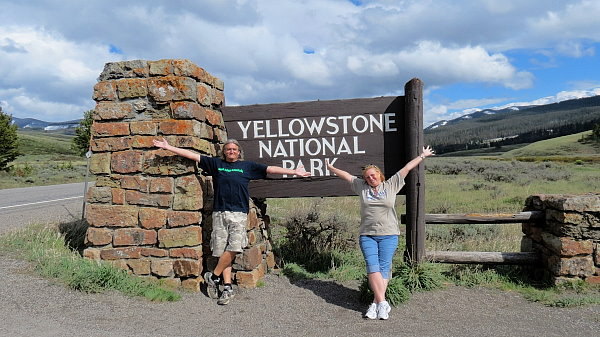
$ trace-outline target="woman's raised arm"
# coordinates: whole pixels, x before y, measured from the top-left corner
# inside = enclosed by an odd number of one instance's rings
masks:
[[[354,176],[347,172],[343,170],[336,168],[331,164],[330,164],[328,160],[326,160],[326,163],[328,170],[332,172],[337,176],[341,178],[346,181],[351,182],[354,177]]]
[[[412,169],[418,166],[421,162],[425,160],[426,157],[434,155],[434,151],[430,147],[430,146],[425,147],[427,148],[423,148],[423,150],[421,154],[409,162],[399,171],[402,178],[405,178]]]

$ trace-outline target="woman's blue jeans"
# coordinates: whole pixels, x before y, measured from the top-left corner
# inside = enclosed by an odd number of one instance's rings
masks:
[[[367,272],[368,273],[380,272],[384,279],[390,279],[392,262],[393,257],[398,245],[398,235],[387,235],[381,236],[361,235],[359,238],[359,242],[361,250],[365,259]]]

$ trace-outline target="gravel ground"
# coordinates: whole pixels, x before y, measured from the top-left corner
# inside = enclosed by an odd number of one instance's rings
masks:
[[[598,336],[600,329],[600,305],[567,309],[547,307],[526,301],[517,294],[488,289],[469,289],[452,286],[443,290],[416,294],[404,305],[393,308],[388,321],[367,320],[360,318],[365,307],[357,302],[357,284],[342,284],[326,281],[305,281],[292,284],[284,276],[268,275],[264,287],[239,291],[229,306],[220,306],[201,293],[185,293],[181,301],[169,303],[154,303],[142,299],[125,297],[115,293],[87,294],[73,291],[32,274],[27,263],[0,256],[0,297],[2,301],[0,308],[0,336],[187,336],[434,336]]]

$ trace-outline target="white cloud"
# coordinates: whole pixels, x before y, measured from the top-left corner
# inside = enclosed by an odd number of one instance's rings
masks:
[[[0,87],[3,93],[7,112],[17,114],[22,117],[31,116],[52,121],[66,118],[73,119],[81,117],[85,109],[92,107],[94,103],[91,99],[92,90],[96,78],[102,69],[103,62],[99,61],[103,56],[108,60],[108,50],[105,46],[69,41],[56,33],[52,33],[36,27],[0,27],[0,36],[5,36],[5,41],[10,40],[14,49],[19,52],[0,52]]]
[[[575,58],[580,58],[586,56],[593,56],[595,53],[595,48],[593,47],[587,46],[583,43],[578,41],[564,41],[566,42],[559,43],[556,48],[557,52],[564,55]]]
[[[242,102],[246,102],[250,101],[259,102],[263,100],[266,92],[270,94],[267,99],[267,102],[278,102],[276,98],[282,92],[290,90],[288,83],[281,81],[256,81],[254,78],[247,76],[242,77],[235,77],[230,79],[232,84],[232,85],[225,89],[230,94],[226,101],[226,105],[242,105]]]
[[[531,28],[530,35],[535,36],[544,37],[542,41],[562,41],[566,39],[587,39],[598,40],[597,27],[598,29],[598,15],[600,12],[600,2],[592,0],[565,2],[563,7],[546,11],[544,16],[530,20]]]
[[[400,71],[392,55],[373,55],[364,50],[360,50],[355,54],[349,55],[347,59],[347,66],[350,71],[358,75],[372,77],[394,77],[398,75]]]
[[[490,54],[483,48],[479,46],[474,47],[468,46],[456,48],[443,47],[439,42],[422,41],[413,49],[400,52],[397,56],[398,61],[405,67],[411,66],[418,73],[423,73],[425,78],[435,78],[434,83],[466,82],[482,82],[499,84],[512,89],[520,89],[530,87],[532,83],[533,75],[525,71],[519,71],[511,65],[507,57],[499,53]]]
[[[291,74],[296,78],[317,86],[328,86],[332,84],[329,69],[322,58],[314,54],[309,55],[296,52],[292,52],[285,56],[283,62],[287,67]]]
[[[435,106],[430,106],[428,109],[428,114],[431,115],[441,115],[445,116],[446,115],[448,111],[448,107],[444,105],[433,105]]]

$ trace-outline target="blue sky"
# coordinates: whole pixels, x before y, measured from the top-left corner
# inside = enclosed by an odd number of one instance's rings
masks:
[[[84,111],[93,108],[92,89],[106,62],[138,59],[153,60],[169,58],[188,59],[225,81],[226,105],[233,105],[402,95],[404,83],[416,76],[425,82],[424,124],[454,118],[477,109],[535,103],[539,104],[600,94],[600,72],[598,52],[600,44],[600,1],[584,0],[462,0],[219,0],[195,1],[88,0],[38,1],[3,0],[0,15],[0,106],[15,117],[29,117],[54,122],[81,118]]]

